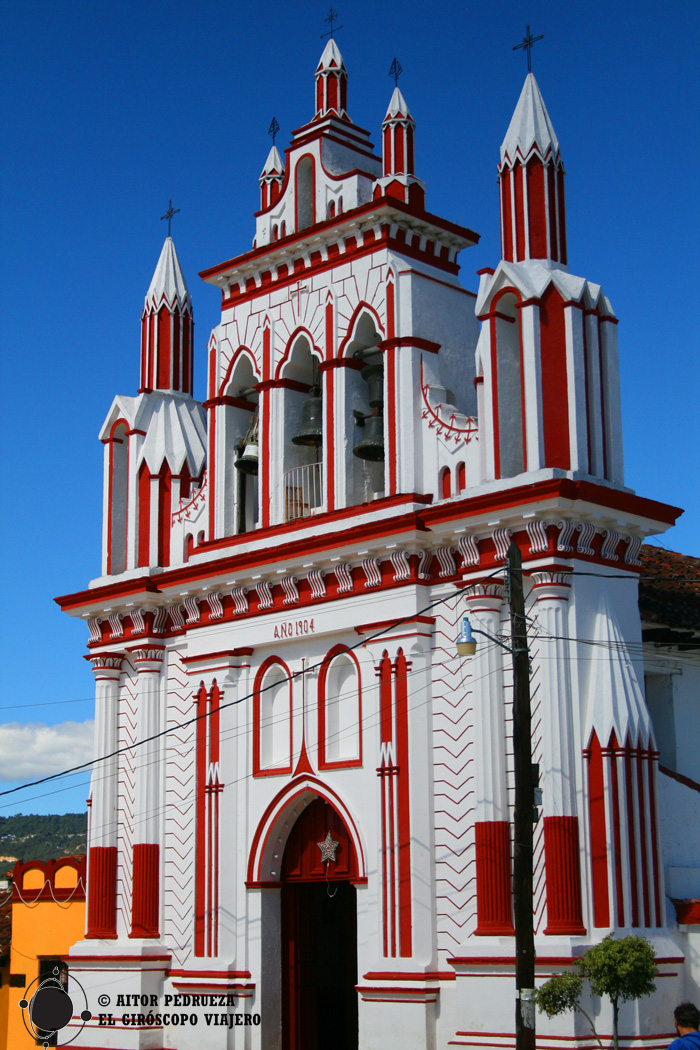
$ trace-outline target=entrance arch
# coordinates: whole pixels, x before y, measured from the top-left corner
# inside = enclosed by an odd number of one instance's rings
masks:
[[[282,1050],[358,1050],[357,982],[357,930],[355,885],[358,878],[358,862],[351,835],[342,818],[328,800],[318,797],[305,808],[292,827],[283,854],[281,872],[282,1016]],[[329,837],[334,859],[324,860],[319,844]]]

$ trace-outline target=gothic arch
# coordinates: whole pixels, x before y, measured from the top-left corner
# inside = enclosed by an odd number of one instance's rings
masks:
[[[302,337],[307,341],[310,355],[317,358],[320,363],[323,359],[322,352],[315,343],[312,335],[309,329],[304,326],[300,325],[293,332],[287,341],[283,355],[275,369],[275,380],[288,377],[283,376],[283,373],[287,368],[293,356],[299,342]]]
[[[361,301],[356,307],[348,324],[346,334],[339,347],[338,352],[339,357],[351,356],[355,349],[364,348],[374,344],[370,341],[371,333],[367,327],[368,323],[372,325],[374,332],[380,339],[384,337],[384,327],[375,308],[365,301]]]
[[[283,788],[268,805],[254,833],[248,860],[246,884],[247,888],[279,884],[280,880],[282,858],[287,839],[296,818],[307,804],[317,798],[327,801],[335,810],[344,822],[354,848],[357,862],[358,882],[366,882],[367,876],[366,853],[357,822],[343,801],[330,787],[310,774],[296,779]]]
[[[256,359],[252,351],[246,346],[241,344],[234,352],[228,365],[224,376],[220,384],[218,392],[220,396],[224,395],[233,377],[233,373],[237,368],[242,358],[248,358],[253,376],[259,381],[260,374]]]

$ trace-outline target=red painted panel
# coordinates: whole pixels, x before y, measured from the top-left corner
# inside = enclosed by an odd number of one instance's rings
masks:
[[[149,566],[150,552],[150,475],[145,461],[139,469],[138,482],[138,567]]]
[[[621,819],[619,799],[619,780],[617,766],[618,747],[616,738],[613,732],[609,746],[610,779],[613,807],[613,833],[614,855],[614,870],[616,893],[616,923],[620,928],[625,926],[621,845],[622,838],[621,829]]]
[[[591,837],[591,856],[594,922],[595,927],[610,927],[609,904],[607,849],[607,834],[605,814],[604,783],[602,751],[595,732],[591,741],[588,763],[589,810]]]
[[[401,125],[394,126],[394,173],[405,173],[404,130]]]
[[[540,301],[541,378],[542,387],[545,466],[570,469],[570,457],[565,319],[563,301],[557,289],[551,284]]]
[[[147,386],[148,368],[148,326],[149,320],[148,316],[143,316],[141,323],[141,353],[140,388],[143,389]]]
[[[173,374],[172,385],[175,390],[181,390],[181,314],[176,310],[173,317]]]
[[[414,129],[410,126],[405,129],[406,139],[407,157],[406,170],[407,174],[415,174],[414,145]]]
[[[466,488],[466,478],[465,463],[459,463],[457,470],[457,492],[460,493]]]
[[[132,925],[129,937],[138,938],[159,938],[159,887],[160,881],[159,858],[159,845],[152,843],[140,843],[133,846]]]
[[[545,181],[544,168],[540,159],[534,159],[528,166],[528,203],[530,254],[530,258],[547,258],[547,237],[545,203]]]
[[[523,190],[523,169],[519,162],[512,169],[511,177],[514,181],[515,199],[516,239],[515,252],[515,260],[517,261],[525,259],[525,224]]]
[[[501,210],[503,227],[502,232],[503,236],[504,254],[505,261],[513,261],[512,226],[511,194],[510,181],[510,169],[505,169],[502,174],[500,181],[501,203]]]
[[[207,744],[206,737],[206,716],[207,693],[203,682],[197,694],[196,709],[197,718],[196,727],[196,787],[195,810],[195,955],[201,957],[205,955],[205,932],[206,888],[205,868],[206,858],[206,827],[205,823],[206,799]]]
[[[544,834],[547,912],[548,921],[545,934],[581,935],[586,933],[582,916],[578,818],[574,816],[544,817]]]
[[[408,711],[408,689],[407,684],[408,664],[402,649],[399,649],[396,662],[396,716],[397,736],[396,747],[398,771],[397,800],[398,809],[399,891],[399,913],[398,917],[399,937],[399,956],[409,958],[412,954],[412,902],[411,873],[410,786]]]
[[[333,75],[329,75],[327,79],[327,109],[337,111],[338,109],[338,79]]]
[[[164,463],[159,480],[158,493],[158,565],[163,566],[169,565],[170,559],[171,511],[171,475],[170,468]]]
[[[547,191],[550,229],[549,246],[550,256],[552,260],[559,261],[558,238],[557,213],[556,208],[556,178],[554,166],[550,163],[547,167]]]
[[[649,751],[649,806],[651,827],[653,871],[654,877],[654,891],[655,921],[651,924],[656,926],[661,925],[664,920],[661,908],[660,889],[660,866],[658,850],[657,811],[656,764],[659,756],[653,756]]]
[[[637,782],[636,787],[638,799],[638,808],[640,816],[641,831],[640,838],[640,848],[642,879],[642,889],[644,913],[644,924],[647,928],[651,925],[649,884],[649,876],[647,846],[647,840],[645,824],[648,817],[644,799],[644,762],[648,761],[648,752],[639,747],[637,754]]]
[[[441,482],[441,494],[443,499],[447,499],[451,497],[452,494],[451,489],[451,473],[449,468],[445,468],[442,473]]]
[[[148,363],[148,376],[147,385],[149,389],[153,389],[154,385],[154,366],[155,322],[155,314],[151,313],[149,317],[149,340]]]
[[[116,924],[117,847],[91,847],[89,853],[89,888],[87,902],[87,938],[117,938]]]
[[[477,901],[477,925],[475,933],[482,936],[499,935],[510,936],[514,934],[512,919],[511,883],[510,828],[508,821],[477,821],[475,827]]]
[[[561,166],[557,173],[557,184],[559,203],[559,259],[563,264],[567,264],[567,248],[566,225],[565,199],[564,180],[564,171]]]
[[[633,793],[632,760],[633,752],[628,738],[624,752],[625,774],[625,787],[627,807],[627,819],[628,841],[630,872],[630,883],[632,922],[633,927],[639,927],[638,887],[637,854]]]
[[[158,349],[157,372],[157,386],[161,389],[168,389],[170,385],[171,332],[171,316],[169,311],[166,307],[162,307],[158,313]]]

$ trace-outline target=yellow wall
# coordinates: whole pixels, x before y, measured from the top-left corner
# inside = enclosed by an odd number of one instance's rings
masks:
[[[25,988],[39,975],[39,956],[64,956],[73,944],[84,936],[85,920],[84,894],[81,887],[76,895],[79,899],[55,902],[51,899],[25,904],[17,900],[13,900],[10,969],[11,975],[24,974],[27,982],[21,987],[8,987],[4,977],[0,993],[8,993],[0,997],[0,1050],[36,1050],[36,1042],[25,1029],[22,1012],[18,1005],[24,994]],[[25,871],[21,890],[22,896],[30,901],[38,895],[47,877],[44,869],[40,867]],[[77,885],[78,874],[73,867],[57,867],[51,878],[52,888],[65,890]],[[85,1007],[77,986],[74,1006],[78,1015]],[[7,1009],[7,1034],[3,1042],[3,1003]],[[71,993],[70,972],[67,992]]]

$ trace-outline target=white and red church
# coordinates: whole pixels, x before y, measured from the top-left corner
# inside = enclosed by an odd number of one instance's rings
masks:
[[[96,757],[90,804],[87,930],[68,958],[92,1005],[106,992],[113,1023],[99,1023],[98,1009],[75,1042],[81,1047],[282,1050],[435,1050],[448,1047],[514,1047],[512,671],[509,653],[483,637],[473,659],[458,657],[455,641],[463,615],[493,638],[509,638],[509,608],[502,571],[511,540],[521,549],[525,582],[531,674],[533,760],[539,763],[543,802],[535,833],[533,910],[539,978],[559,970],[610,931],[642,931],[656,946],[660,975],[656,997],[622,1008],[624,1046],[658,1048],[698,966],[667,924],[657,748],[645,698],[638,588],[641,542],[672,525],[679,511],[639,496],[624,486],[616,318],[599,284],[568,272],[563,156],[537,84],[529,73],[500,151],[501,258],[472,293],[460,284],[458,255],[478,242],[478,234],[429,212],[414,158],[415,123],[397,86],[381,127],[381,157],[348,114],[348,71],[332,37],[315,72],[315,114],[295,133],[283,159],[274,144],[262,170],[254,248],[200,274],[221,292],[221,318],[207,345],[207,400],[193,399],[193,305],[172,239],[167,237],[143,306],[139,393],[115,398],[104,425],[103,573],[84,590],[58,599],[65,612],[86,619],[96,687]],[[591,1046],[586,1024],[570,1016],[537,1024],[542,1047]],[[202,1006],[223,995],[228,1007]]]

